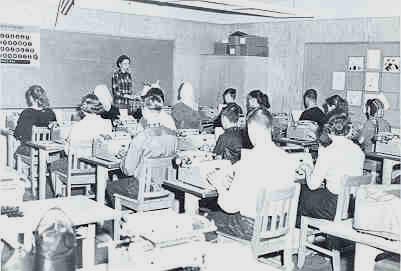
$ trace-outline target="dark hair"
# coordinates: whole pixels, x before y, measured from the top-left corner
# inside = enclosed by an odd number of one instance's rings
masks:
[[[325,100],[325,104],[332,106],[335,106],[335,110],[339,112],[343,112],[347,114],[348,114],[349,110],[348,109],[348,102],[340,96],[338,95],[334,95],[329,97]],[[325,110],[328,111],[328,110],[327,106],[324,106]]]
[[[225,98],[226,95],[230,95],[233,100],[237,99],[236,98],[236,94],[237,90],[233,88],[230,88],[226,89],[223,93],[223,99],[224,103],[226,103]]]
[[[267,129],[271,129],[273,120],[273,118],[271,114],[266,107],[260,107],[253,110],[251,111],[247,118],[247,125],[252,122],[257,122],[257,123],[262,125],[263,126]]]
[[[151,88],[150,88],[144,96],[141,97],[144,99],[145,99],[145,98],[153,95],[158,96],[162,99],[163,104],[165,100],[165,99],[163,91],[159,88],[153,87]]]
[[[366,101],[365,108],[365,114],[368,120],[371,117],[375,116],[377,113],[384,109],[384,105],[379,99],[373,98],[375,99],[369,99]]]
[[[32,102],[30,98],[30,96],[33,100],[37,101],[38,105],[43,108],[47,108],[51,105],[49,105],[49,100],[47,96],[46,91],[39,85],[33,85],[29,87],[25,94],[26,101],[28,105],[28,106],[32,106]]]
[[[313,99],[311,100],[317,101],[317,91],[314,89],[310,89],[306,90],[303,96],[304,102],[306,98]]]
[[[91,93],[86,95],[82,98],[80,106],[80,110],[87,113],[98,114],[102,113],[104,111],[104,107],[103,106],[96,95]]]
[[[237,123],[239,119],[240,115],[242,111],[240,106],[234,103],[228,105],[222,110],[221,114],[222,118],[223,116],[227,118],[230,122]]]
[[[126,55],[120,55],[117,60],[116,63],[117,67],[121,68],[120,67],[120,65],[124,60],[128,59],[130,63],[131,61],[130,57],[129,57]]]
[[[144,107],[149,110],[156,111],[160,112],[162,108],[163,104],[163,102],[162,98],[158,95],[150,95],[144,98]]]
[[[268,96],[259,90],[253,90],[248,93],[248,97],[254,98],[256,99],[258,104],[261,106],[265,107],[267,109],[271,108],[270,107],[269,99]]]

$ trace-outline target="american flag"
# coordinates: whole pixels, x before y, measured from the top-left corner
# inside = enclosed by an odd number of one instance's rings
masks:
[[[69,11],[74,4],[74,0],[61,0],[61,2],[59,8],[60,13],[64,15],[67,15]]]

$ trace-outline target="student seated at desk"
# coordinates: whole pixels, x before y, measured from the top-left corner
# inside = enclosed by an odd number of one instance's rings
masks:
[[[159,114],[160,125],[173,131],[176,131],[176,126],[173,117],[169,114],[162,110]],[[152,87],[150,88],[144,88],[141,98],[144,100],[148,97],[153,96],[159,96],[161,99],[164,106],[164,104],[165,100],[163,91],[158,87]],[[142,130],[147,126],[147,122],[146,118],[142,117],[140,120],[138,129]]]
[[[325,116],[323,122],[324,123],[326,123],[331,116],[344,113],[348,116],[349,114],[349,108],[348,103],[345,99],[338,95],[333,95],[329,97],[328,97],[323,105],[324,110],[325,112]]]
[[[28,156],[30,155],[30,148],[23,143],[32,140],[32,127],[35,126],[44,127],[48,127],[51,122],[56,121],[56,116],[52,109],[50,109],[49,100],[47,96],[46,92],[41,86],[37,85],[33,85],[26,91],[25,96],[28,107],[22,111],[18,120],[14,133],[15,138],[21,142],[21,145],[17,149],[15,153]]]
[[[119,113],[119,108],[113,104],[113,98],[107,86],[102,84],[103,85],[97,85],[94,90],[93,92],[97,97],[102,105],[104,110],[101,112],[100,116],[104,119],[110,119],[113,124],[113,120],[119,119],[120,111]]]
[[[248,94],[246,98],[247,116],[254,110],[261,107],[268,109],[270,108],[270,105],[268,96],[259,90],[253,90],[248,93]],[[253,146],[251,142],[248,133],[247,128],[246,126],[243,130],[243,147],[247,149],[251,149]]]
[[[178,90],[178,103],[175,104],[172,109],[172,116],[175,122],[177,129],[200,129],[201,115],[198,110],[198,106],[195,101],[194,92],[192,85],[187,82],[183,82],[180,86]]]
[[[240,115],[242,111],[240,107],[235,103],[231,103],[224,108],[221,113],[221,121],[224,132],[217,140],[216,144],[213,151],[216,155],[226,160],[230,160],[232,164],[233,164],[240,160],[241,156],[242,142],[242,134],[241,130],[237,125]]]
[[[137,134],[132,140],[125,156],[122,160],[121,167],[122,171],[127,177],[111,182],[107,185],[106,192],[109,201],[113,201],[113,194],[117,193],[132,198],[137,198],[139,186],[139,182],[142,178],[143,170],[143,163],[145,158],[158,158],[171,156],[175,154],[176,148],[176,135],[174,131],[160,125],[160,113],[162,109],[163,103],[162,99],[159,96],[151,95],[145,98],[143,111],[143,115],[147,122],[147,125],[144,130]]]
[[[362,129],[359,135],[358,141],[362,149],[366,152],[370,152],[374,151],[373,149],[375,136],[380,132],[391,132],[391,126],[387,121],[383,119],[384,113],[384,104],[378,99],[367,99],[365,106],[365,113],[367,120],[364,124]]]
[[[297,167],[297,163],[290,155],[280,148],[276,146],[272,140],[271,132],[272,126],[272,116],[266,108],[261,107],[256,109],[249,114],[247,121],[249,135],[254,148],[248,151],[233,167],[232,178],[227,178],[225,173],[217,172],[209,175],[209,181],[215,186],[218,191],[218,203],[220,210],[208,213],[208,218],[213,219],[219,231],[226,233],[245,240],[251,240],[253,233],[254,220],[256,216],[256,200],[261,187],[269,191],[286,188],[294,184],[294,174]]]
[[[320,147],[318,151],[318,157],[313,170],[311,165],[305,164],[301,165],[299,169],[305,172],[307,186],[302,184],[297,216],[297,225],[299,228],[301,215],[322,219],[333,220],[336,212],[337,200],[340,187],[339,186],[344,176],[361,176],[363,172],[364,154],[359,147],[350,140],[345,137],[349,132],[351,123],[347,115],[343,114],[333,115],[324,126],[319,129],[319,139]]]
[[[69,136],[66,138],[65,151],[68,154],[72,150],[80,157],[92,155],[92,147],[93,139],[103,134],[110,134],[112,131],[112,126],[110,121],[101,117],[100,114],[105,111],[102,105],[96,95],[92,94],[88,94],[82,98],[80,106],[80,112],[82,119],[72,125]],[[57,170],[67,171],[67,159],[65,158],[53,162],[50,167],[50,171]]]
[[[321,109],[317,106],[317,91],[314,89],[308,89],[304,94],[303,99],[305,108],[306,108],[301,115],[299,119],[300,120],[306,120],[313,121],[319,124],[319,126],[322,126],[325,115]]]
[[[238,106],[240,109],[240,114],[242,114],[243,113],[241,107],[235,102],[236,98],[236,94],[237,90],[233,88],[229,88],[225,90],[223,94],[223,104],[219,105],[218,112],[219,110],[219,114],[214,120],[214,127],[222,127],[221,114],[222,110],[226,107],[232,104],[238,105]]]

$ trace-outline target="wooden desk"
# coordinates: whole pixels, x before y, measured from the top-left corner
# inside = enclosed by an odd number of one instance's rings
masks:
[[[400,159],[401,157],[399,155],[395,155],[378,152],[369,152],[365,154],[366,159],[368,159],[378,161],[382,161],[382,184],[391,184],[391,177],[392,169],[395,164],[400,163]]]
[[[176,180],[172,180],[164,182],[164,186],[168,189],[169,188],[175,189],[181,191],[185,193],[185,212],[188,213],[192,214],[196,214],[199,206],[198,202],[200,197],[201,198],[206,198],[217,197],[218,195],[217,190],[210,188],[212,189],[204,189]]]
[[[38,150],[39,158],[38,172],[39,180],[39,199],[45,199],[46,197],[46,182],[47,164],[49,156],[49,154],[54,153],[60,152],[64,150],[64,145],[60,143],[58,143],[51,141],[43,141],[41,142],[27,142],[26,145],[27,145],[34,149]]]
[[[16,140],[14,137],[14,131],[10,129],[6,128],[0,128],[0,134],[6,137],[7,153],[7,166],[12,167],[14,167],[13,155],[14,151],[14,146],[13,142],[17,141]]]
[[[31,250],[32,238],[32,232],[35,231],[40,220],[47,211],[52,208],[57,207],[63,210],[72,222],[74,226],[86,226],[86,237],[83,241],[82,248],[83,269],[87,270],[91,270],[95,263],[95,231],[96,223],[112,220],[114,221],[114,237],[116,240],[119,236],[119,221],[121,216],[119,211],[113,209],[98,203],[83,196],[73,196],[66,198],[60,198],[23,202],[20,207],[24,214],[24,217],[7,218],[8,230],[9,234],[19,233],[24,235],[24,244],[27,250]]]
[[[319,145],[317,141],[312,141],[295,139],[287,138],[278,138],[280,139],[276,139],[275,142],[283,144],[292,144],[300,146],[309,152],[311,150],[309,149],[315,148],[317,149]]]
[[[119,169],[120,167],[120,162],[113,162],[98,158],[91,156],[93,157],[81,157],[80,160],[84,162],[95,166],[96,168],[96,200],[100,203],[104,204],[105,200],[105,193],[108,177],[108,173],[110,170]]]

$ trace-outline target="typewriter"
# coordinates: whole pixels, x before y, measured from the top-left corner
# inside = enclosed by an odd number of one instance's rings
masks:
[[[62,143],[64,143],[68,137],[70,133],[72,125],[76,122],[72,121],[63,121],[61,122],[55,122],[50,125],[51,133],[51,140],[55,142]]]
[[[159,211],[135,213],[125,216],[121,232],[127,237],[109,246],[109,268],[112,270],[128,271],[129,270],[168,270],[187,266],[196,267],[202,267],[205,263],[207,255],[208,242],[211,236],[216,236],[216,226],[204,217],[196,215],[178,214],[171,210],[159,210]]]
[[[375,138],[376,146],[376,147],[375,151],[378,152],[393,155],[400,156],[400,143],[401,145],[400,139],[400,135],[401,134],[380,132],[380,134],[379,132]]]
[[[178,174],[178,180],[185,183],[202,189],[209,190],[214,188],[207,179],[207,175],[213,172],[217,171],[221,171],[231,169],[231,162],[228,160],[215,160],[213,153],[201,151],[188,151],[179,153],[177,160],[180,162],[176,163],[179,165]]]
[[[93,148],[93,156],[105,160],[113,162],[119,162],[121,158],[117,155],[122,151],[127,152],[128,148],[131,141],[131,137],[130,134],[123,132],[114,132],[109,135],[102,135],[94,139]]]
[[[273,114],[272,133],[273,139],[277,139],[279,138],[286,137],[287,131],[288,126],[290,122],[290,119],[287,113],[275,113]]]
[[[122,131],[128,132],[132,134],[135,134],[138,126],[138,123],[136,119],[131,116],[127,116],[129,115],[125,116],[119,116],[121,117],[113,122],[113,123],[115,127],[114,128],[115,131],[119,131],[124,132]]]
[[[177,151],[197,150],[208,151],[212,152],[216,143],[216,139],[214,134],[200,134],[198,129],[183,129],[177,131]]]
[[[287,138],[288,138],[307,141],[315,141],[317,138],[317,132],[319,127],[317,123],[312,121],[297,121],[292,125],[288,127],[287,132]]]

